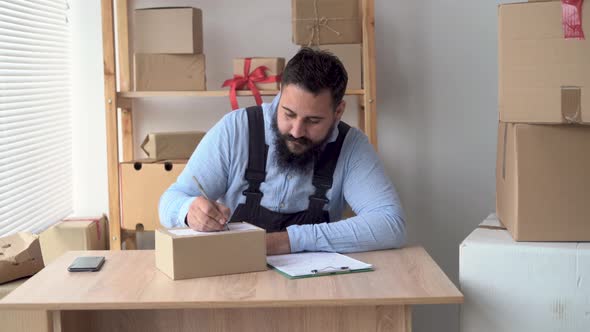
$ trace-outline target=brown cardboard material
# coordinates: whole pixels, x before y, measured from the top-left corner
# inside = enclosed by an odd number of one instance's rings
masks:
[[[362,89],[362,44],[342,44],[340,45],[329,45],[320,47],[320,49],[329,51],[340,59],[346,69],[348,76],[348,80],[347,89]]]
[[[28,232],[20,232],[16,234],[0,238],[0,284],[3,283],[32,275],[43,269],[44,264],[38,236]]]
[[[501,122],[499,126],[496,173],[497,202],[496,207],[498,217],[516,241],[590,241],[590,175],[590,127],[577,125],[538,125]]]
[[[44,262],[47,265],[66,252],[72,250],[103,250],[107,249],[107,234],[108,228],[106,215],[100,217],[78,218],[68,218],[63,220],[44,231],[40,235],[40,244]]]
[[[134,70],[135,86],[137,91],[202,91],[206,90],[206,81],[205,56],[202,54],[150,54],[136,53],[134,56]]]
[[[292,0],[292,20],[293,42],[298,45],[308,46],[313,45],[340,44],[358,44],[362,42],[362,34],[360,8],[358,0]]]
[[[203,53],[203,35],[202,12],[200,9],[187,7],[171,7],[167,8],[156,8],[136,9],[134,13],[135,24],[134,25],[134,53],[185,54],[198,54]]]
[[[187,160],[158,161],[148,160],[136,160],[138,161],[124,162],[120,164],[122,213],[121,225],[122,229],[135,230],[138,225],[142,225],[144,230],[155,230],[159,225],[158,205],[161,196],[170,185],[175,182],[178,176],[184,168]]]
[[[167,132],[149,133],[145,138],[141,146],[141,148],[150,159],[160,160],[183,159],[189,159],[197,146],[206,133],[201,131],[185,132]]]
[[[283,71],[285,64],[285,58],[260,57],[251,58],[250,70],[249,74],[257,68],[261,66],[264,66],[268,68],[266,74],[268,77],[273,76],[280,75]],[[233,60],[233,74],[235,75],[244,76],[244,68],[245,58],[238,58]],[[263,83],[255,83],[255,86],[260,90],[278,90],[280,85],[280,79],[278,79],[277,82]],[[241,90],[248,90],[249,88],[245,85]]]
[[[499,90],[500,120],[506,122],[547,123],[551,124],[566,123],[590,123],[590,40],[564,40],[562,25],[562,10],[560,1],[508,4],[499,6]],[[590,32],[590,8],[585,1],[582,16],[583,28],[586,33]]]
[[[266,251],[265,230],[246,223],[231,223],[229,231],[212,232],[193,235],[182,235],[172,234],[177,230],[181,232],[191,231],[187,229],[157,229],[155,235],[155,245],[156,267],[169,277],[175,280],[259,271],[266,270]]]

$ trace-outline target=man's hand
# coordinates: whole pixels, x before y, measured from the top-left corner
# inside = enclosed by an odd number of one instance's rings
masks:
[[[229,221],[230,212],[229,208],[217,202],[213,203],[201,196],[199,196],[194,200],[189,209],[187,217],[187,222],[190,228],[197,231],[204,232],[219,231],[225,228],[225,224]]]
[[[266,241],[267,255],[273,255],[286,254],[291,253],[290,241],[289,240],[288,232],[284,231],[285,232],[269,233],[266,234]]]

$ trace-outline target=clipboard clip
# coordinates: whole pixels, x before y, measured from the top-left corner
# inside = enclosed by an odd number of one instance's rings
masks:
[[[348,266],[336,267],[329,266],[321,269],[314,269],[310,271],[312,274],[317,275],[331,275],[339,273],[347,272],[351,272]]]

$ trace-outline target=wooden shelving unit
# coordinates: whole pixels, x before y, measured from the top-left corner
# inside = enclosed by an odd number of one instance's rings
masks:
[[[129,55],[128,0],[101,0],[102,12],[102,24],[104,71],[105,107],[107,138],[107,154],[108,172],[110,249],[119,251],[124,240],[128,249],[134,247],[134,241],[126,241],[136,230],[121,229],[121,210],[119,162],[133,160],[133,123],[132,100],[136,98],[165,97],[225,97],[229,95],[228,90],[199,91],[133,91],[130,69],[131,61]],[[374,28],[374,0],[359,0],[361,4],[362,26],[363,39],[362,50],[363,89],[357,90],[347,90],[345,94],[358,96],[360,114],[358,126],[364,131],[373,145],[377,148],[376,81],[375,73]],[[262,90],[261,95],[272,96],[277,94],[278,90]],[[252,96],[251,91],[238,91],[238,96]],[[122,147],[122,160],[119,160],[119,141]],[[119,77],[115,76],[118,68]],[[119,87],[117,92],[117,82]]]

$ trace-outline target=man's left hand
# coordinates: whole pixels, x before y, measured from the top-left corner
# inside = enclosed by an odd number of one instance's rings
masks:
[[[285,232],[266,233],[266,241],[267,255],[272,255],[287,254],[291,253],[290,243],[289,239],[288,232],[284,231]]]

